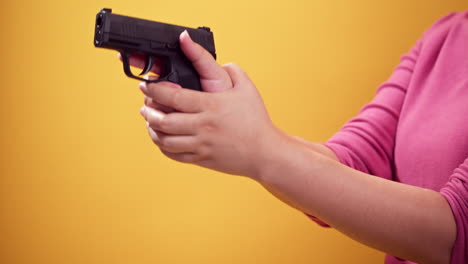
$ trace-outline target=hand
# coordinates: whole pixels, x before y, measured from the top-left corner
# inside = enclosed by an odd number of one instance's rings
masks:
[[[247,75],[236,64],[228,64],[221,67],[214,60],[211,55],[200,46],[192,41],[187,33],[182,33],[180,41],[181,47],[188,59],[189,58],[200,75],[202,86],[205,92],[200,92],[187,89],[182,89],[176,84],[167,82],[153,83],[141,83],[140,88],[149,99],[141,112],[146,120],[150,137],[166,156],[177,161],[195,164],[222,172],[253,177],[258,174],[259,169],[272,151],[280,134],[271,122],[260,96],[254,85]],[[152,104],[172,108],[178,112],[165,113],[155,108]]]
[[[218,92],[232,87],[232,84],[228,75],[228,74],[217,65],[214,59],[209,52],[204,49],[198,44],[192,41],[186,31],[181,34],[180,41],[181,47],[186,56],[191,60],[194,66],[198,71],[200,75],[200,81],[204,91],[209,92]],[[145,68],[145,59],[143,55],[137,54],[132,54],[129,59],[130,65],[141,69]],[[173,112],[174,110],[168,107],[156,103],[151,100],[151,98],[145,96],[145,104],[166,113]],[[157,79],[162,71],[161,61],[157,58],[155,58],[155,63],[150,71],[158,76],[148,75],[143,78],[148,79]],[[122,57],[119,52],[118,57],[122,62]],[[181,87],[177,85],[172,87]],[[217,67],[212,67],[213,64]]]

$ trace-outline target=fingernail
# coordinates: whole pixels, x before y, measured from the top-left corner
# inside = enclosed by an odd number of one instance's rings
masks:
[[[162,113],[161,112],[149,107],[148,107],[146,108],[145,109],[145,114],[146,114],[155,119],[158,120],[158,121],[163,119],[164,118],[164,114]]]
[[[180,38],[181,39],[188,37],[190,40],[191,38],[187,30],[185,30],[181,33]]]
[[[158,140],[159,139],[157,134],[152,128],[148,126],[147,128],[151,138],[153,141],[154,142],[156,143]]]
[[[139,111],[142,116],[145,117],[145,108],[147,107],[143,106],[139,109],[141,110]]]
[[[144,82],[140,82],[139,85],[139,89],[144,93],[148,92],[147,91],[146,82],[142,81]]]

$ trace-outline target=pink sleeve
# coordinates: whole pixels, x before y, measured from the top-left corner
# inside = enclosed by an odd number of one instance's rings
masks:
[[[422,39],[418,41],[408,54],[401,57],[401,62],[395,69],[389,80],[381,85],[372,101],[363,107],[357,116],[349,121],[334,135],[324,144],[335,152],[340,162],[350,167],[368,174],[391,180],[394,174],[394,152],[396,132],[402,106],[405,100],[407,89],[413,77],[413,70],[418,63],[419,54],[422,46],[431,42],[428,36],[432,33],[437,34],[437,29],[452,24],[457,16],[453,13],[440,19],[427,31]],[[453,172],[449,180],[440,192],[450,205],[457,226],[457,236],[452,251],[452,264],[468,263],[468,158]],[[329,226],[315,217],[309,215],[310,218],[322,226]]]
[[[457,236],[452,251],[451,263],[456,264],[468,263],[468,157],[454,172],[451,176],[447,184],[441,189],[440,193],[443,195],[450,205],[456,222],[457,230]]]
[[[380,85],[375,96],[372,101],[363,107],[357,116],[349,121],[334,135],[324,144],[335,152],[341,163],[360,171],[383,178],[391,180],[393,175],[394,154],[395,139],[399,117],[406,95],[407,89],[413,77],[413,71],[418,62],[419,54],[425,42],[433,33],[438,34],[438,29],[451,23],[451,19],[455,13],[452,13],[443,17],[434,23],[431,28],[424,33],[423,38],[419,40],[415,46],[407,54],[402,56],[400,63],[387,81]]]
[[[431,28],[426,31],[424,35],[409,52],[401,57],[400,63],[387,81],[380,85],[375,96],[372,101],[363,107],[357,116],[349,121],[334,135],[324,144],[336,154],[340,162],[354,169],[376,176],[387,179],[392,180],[393,173],[395,137],[401,109],[405,99],[407,89],[413,76],[413,70],[416,66],[421,48],[426,37],[439,26],[446,23],[454,14],[450,14],[436,21]],[[327,224],[312,216],[307,215],[321,226],[328,226]]]
[[[407,90],[413,77],[413,72],[416,66],[421,72],[421,65],[418,65],[419,55],[423,45],[430,46],[435,36],[442,36],[441,29],[452,25],[457,13],[451,13],[441,18],[437,21],[424,33],[423,38],[419,40],[415,46],[407,54],[402,56],[400,63],[387,81],[380,85],[375,96],[372,101],[363,107],[357,116],[349,121],[333,136],[324,144],[334,151],[342,163],[357,170],[373,175],[387,179],[392,179],[393,171],[394,158],[393,154],[394,150],[396,132],[402,106],[405,100]],[[419,71],[419,75],[424,74]]]
[[[380,85],[373,100],[362,108],[359,114],[344,125],[340,130],[324,144],[334,151],[342,163],[357,170],[373,175],[388,179],[392,179],[393,149],[394,151],[396,129],[400,113],[405,97],[407,88],[410,82],[415,64],[417,60],[421,44],[419,40],[415,47],[407,54],[401,57],[401,62],[395,69],[388,81]]]
[[[371,102],[362,108],[358,116],[349,121],[332,137],[324,144],[329,148],[334,151],[341,163],[360,171],[388,179],[391,179],[392,175],[393,151],[397,124],[400,112],[412,74],[414,66],[418,57],[421,41],[418,42],[407,55],[401,56],[401,62],[395,69],[388,81],[380,85],[374,98]],[[324,227],[329,227],[327,224],[314,216],[308,215],[311,220]]]
[[[341,163],[360,171],[388,179],[391,179],[392,173],[393,151],[397,124],[400,112],[412,74],[414,66],[418,57],[421,41],[418,42],[407,55],[401,56],[401,62],[395,69],[388,81],[380,85],[374,98],[371,102],[362,108],[358,116],[349,121],[331,138],[324,144],[334,151]],[[308,215],[311,220],[324,227],[329,227],[327,224],[314,216]]]

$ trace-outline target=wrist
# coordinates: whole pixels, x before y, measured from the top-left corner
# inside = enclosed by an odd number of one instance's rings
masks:
[[[281,167],[288,154],[286,153],[291,153],[290,149],[292,141],[289,135],[282,131],[278,128],[276,126],[272,125],[271,129],[269,129],[269,133],[265,134],[259,139],[256,153],[254,153],[253,168],[251,173],[247,176],[252,179],[260,183],[266,180],[266,177]]]
[[[317,173],[317,169],[321,169],[325,161],[329,161],[333,159],[302,142],[298,141],[295,137],[288,134],[275,127],[274,133],[272,134],[272,138],[261,153],[258,158],[255,169],[255,174],[249,177],[260,183],[272,186],[280,186],[285,184],[285,178],[290,178],[297,174],[305,173],[310,176]]]

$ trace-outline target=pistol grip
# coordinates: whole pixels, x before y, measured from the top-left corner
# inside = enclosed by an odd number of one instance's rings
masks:
[[[188,60],[185,56],[181,55],[176,55],[178,56],[171,57],[165,66],[168,70],[168,75],[169,81],[176,80],[175,82],[182,86],[184,88],[192,89],[193,90],[202,91],[202,89],[200,81],[200,77],[198,73],[194,67],[191,61]]]

